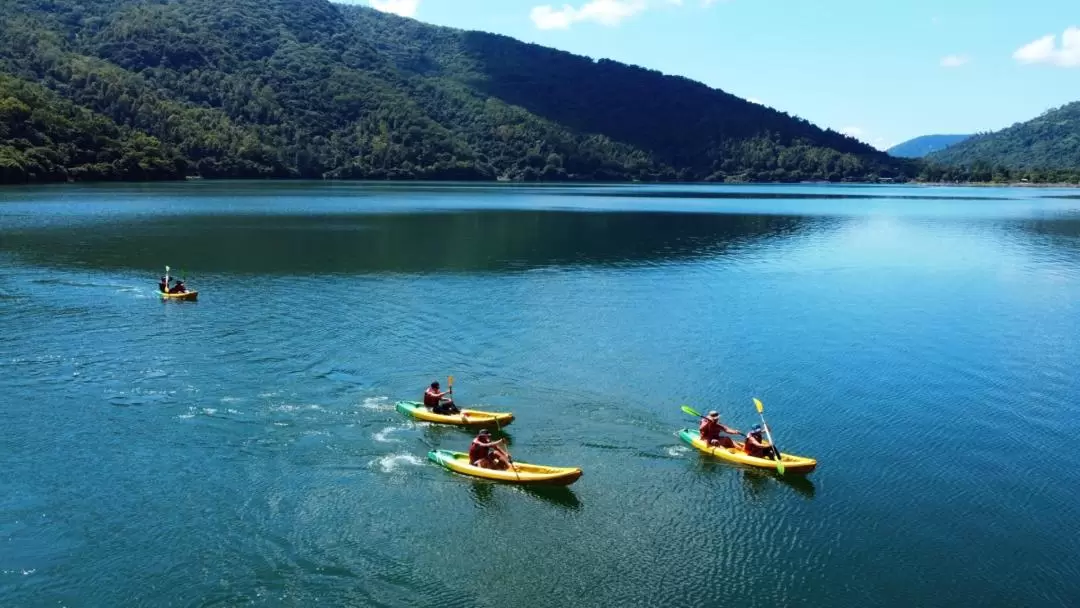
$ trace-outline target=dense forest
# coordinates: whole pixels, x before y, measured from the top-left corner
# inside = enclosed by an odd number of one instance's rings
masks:
[[[971,135],[939,134],[916,137],[891,147],[886,152],[892,156],[904,158],[921,158],[967,139]]]
[[[322,0],[6,0],[0,27],[0,180],[7,183],[91,179],[161,179],[186,177],[283,177],[392,179],[730,181],[872,180],[913,176],[920,166],[885,155],[854,139],[692,81],[605,60],[597,61],[491,34],[441,28],[355,6],[338,6]]]
[[[977,165],[1007,168],[1015,172],[1031,171],[1069,173],[1074,174],[1080,171],[1080,102],[1075,102],[1046,112],[1030,121],[1020,123],[996,132],[977,135],[955,145],[930,155],[927,159],[940,164],[970,167]]]

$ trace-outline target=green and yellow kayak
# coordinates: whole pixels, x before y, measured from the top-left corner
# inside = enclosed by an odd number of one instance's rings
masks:
[[[701,440],[699,432],[686,429],[679,432],[680,438],[686,443],[702,452],[732,463],[757,468],[775,470],[777,465],[775,460],[751,456],[745,453],[743,442],[734,442],[735,448],[728,448],[717,446],[710,446]],[[782,453],[781,458],[784,465],[785,473],[807,474],[813,471],[818,463],[814,459]]]
[[[169,293],[159,292],[159,294],[163,300],[188,301],[197,301],[198,291],[187,291],[189,292],[177,293]]]
[[[410,401],[401,401],[396,404],[395,408],[398,412],[418,420],[435,423],[474,428],[490,427],[494,430],[510,424],[514,419],[514,415],[510,413],[491,412],[468,409],[462,409],[460,414],[446,415],[433,413],[420,402]]]
[[[514,461],[512,469],[502,470],[489,469],[473,466],[469,461],[466,453],[443,450],[436,450],[428,453],[428,459],[450,470],[463,475],[508,483],[527,485],[551,485],[564,486],[572,484],[582,476],[581,468],[543,466]]]

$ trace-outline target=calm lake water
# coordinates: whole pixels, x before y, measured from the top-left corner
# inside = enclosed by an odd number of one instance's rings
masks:
[[[503,186],[208,182],[164,185],[43,187],[0,191],[0,605],[7,606],[787,606],[1075,606],[1080,604],[1080,379],[1080,201],[1072,190],[896,187]],[[520,461],[583,467],[584,477],[565,492],[532,492],[459,477],[425,461],[428,445],[463,450],[471,437],[462,430],[414,424],[392,411],[394,400],[418,398],[428,382],[453,374],[459,403],[515,411],[511,450]],[[734,468],[687,449],[674,433],[695,423],[678,406],[719,409],[726,421],[743,429],[755,422],[752,397],[761,397],[781,448],[819,459],[819,469],[803,482]],[[198,303],[160,303],[154,289],[165,264],[184,269]]]

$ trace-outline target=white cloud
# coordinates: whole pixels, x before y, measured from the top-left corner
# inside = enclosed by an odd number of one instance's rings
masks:
[[[539,29],[566,29],[575,23],[592,21],[607,26],[616,26],[623,20],[640,12],[646,8],[646,0],[593,0],[577,8],[564,4],[561,9],[556,9],[549,5],[538,6],[533,8],[530,14],[530,18]]]
[[[968,55],[949,55],[944,57],[940,61],[940,66],[948,68],[958,68],[970,63],[971,59]]]
[[[658,5],[666,5],[678,7],[684,6],[686,0],[588,0],[578,8],[566,3],[559,8],[549,4],[532,7],[529,17],[538,29],[566,29],[578,22],[592,22],[611,27],[619,25],[622,21]],[[706,7],[725,0],[699,0],[701,6]],[[371,0],[372,2],[393,0]]]
[[[840,129],[839,132],[844,135],[857,139],[879,150],[885,150],[892,146],[884,137],[872,136],[863,128],[856,126],[848,126]]]
[[[419,6],[420,0],[369,0],[369,4],[375,9],[384,12],[396,14],[405,17],[413,17],[416,13]]]
[[[1080,28],[1074,26],[1066,29],[1061,37],[1061,46],[1057,45],[1057,37],[1053,34],[1049,34],[1023,46],[1013,53],[1013,58],[1021,63],[1030,64],[1037,64],[1042,63],[1062,67],[1080,67]]]

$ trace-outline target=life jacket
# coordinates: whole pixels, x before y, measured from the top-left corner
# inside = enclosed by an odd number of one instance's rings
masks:
[[[490,448],[479,443],[480,440],[477,438],[471,443],[468,454],[470,464],[477,462],[479,460],[485,459],[489,456]]]
[[[744,450],[746,454],[757,457],[763,457],[762,449],[753,447],[748,439],[744,445]],[[760,431],[755,433],[751,433],[751,436],[759,443],[763,443],[763,435]]]
[[[430,407],[435,407],[439,405],[440,399],[434,391],[436,389],[428,388],[424,394],[423,402],[425,406]]]
[[[717,423],[707,418],[703,418],[699,426],[700,438],[704,441],[709,441],[716,438],[720,435],[719,428]]]

